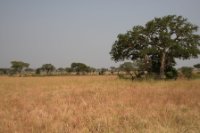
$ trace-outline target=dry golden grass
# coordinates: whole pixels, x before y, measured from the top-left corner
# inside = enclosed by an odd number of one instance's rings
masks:
[[[200,80],[193,80],[189,81],[185,80],[171,81],[137,81],[133,82],[124,80],[120,80],[116,77],[112,76],[70,76],[66,77],[0,77],[0,133],[69,133],[89,133],[130,133],[134,132],[145,133],[200,133]]]

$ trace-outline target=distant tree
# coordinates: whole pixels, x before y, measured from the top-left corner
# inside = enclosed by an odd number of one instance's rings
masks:
[[[105,68],[101,68],[99,71],[99,75],[104,75],[106,71],[107,71],[109,70]]]
[[[181,70],[182,74],[187,78],[190,79],[192,76],[192,67],[182,67]]]
[[[54,69],[55,71],[55,67],[51,64],[44,64],[43,66],[42,64],[41,70],[46,71],[46,73],[49,75]]]
[[[42,68],[37,68],[35,72],[35,73],[39,75],[40,73],[41,75]]]
[[[83,72],[89,72],[89,67],[86,65],[82,63],[72,63],[71,65],[71,69],[78,74],[77,75],[81,74],[79,73],[81,72],[85,73]]]
[[[25,63],[21,61],[11,61],[11,67],[15,73],[21,73],[23,69],[30,67],[29,66],[29,64],[27,63]]]
[[[97,70],[95,68],[91,67],[89,67],[89,72],[93,73]]]
[[[32,68],[25,68],[24,70],[25,74],[31,75],[35,73],[35,70]]]
[[[195,63],[194,68],[200,69],[200,63],[196,64]]]
[[[110,67],[111,74],[114,74],[117,70],[117,68],[113,66]]]
[[[61,67],[57,69],[57,73],[58,71],[61,75],[62,74],[65,72],[65,69]]]
[[[156,18],[148,22],[147,22],[145,26],[134,26],[133,29],[124,34],[119,34],[117,39],[113,45],[110,53],[113,60],[118,61],[128,59],[135,61],[139,60],[143,62],[144,66],[148,66],[148,71],[157,73],[161,79],[165,78],[166,74],[166,70],[168,67],[172,67],[176,64],[175,59],[176,58],[182,59],[197,58],[200,53],[199,47],[200,45],[200,35],[194,34],[198,31],[198,27],[187,21],[187,19],[180,16],[173,15],[169,15],[161,18]]]
[[[27,68],[23,71],[28,72],[33,72],[36,71],[32,68]]]
[[[0,68],[0,76],[1,74],[4,75],[8,75],[10,71],[10,69],[8,68]]]
[[[66,67],[65,70],[68,74],[69,73],[73,72],[73,71],[70,67]]]

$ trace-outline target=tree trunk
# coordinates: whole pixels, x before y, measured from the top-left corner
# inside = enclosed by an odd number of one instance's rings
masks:
[[[161,56],[161,60],[160,71],[160,77],[161,79],[165,79],[165,63],[166,53],[164,51]]]

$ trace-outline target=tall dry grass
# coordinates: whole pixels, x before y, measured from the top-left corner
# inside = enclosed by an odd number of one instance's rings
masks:
[[[90,133],[132,133],[136,132],[143,133],[200,133],[200,80],[193,80],[189,81],[185,80],[173,81],[137,81],[133,82],[124,80],[120,80],[116,77],[110,76],[70,76],[66,77],[0,77],[0,133]]]

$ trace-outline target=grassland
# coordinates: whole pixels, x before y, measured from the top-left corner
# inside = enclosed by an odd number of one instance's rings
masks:
[[[125,80],[120,80],[116,77],[112,76],[65,76],[61,77],[0,77],[0,133],[90,133],[159,133],[200,133],[200,80],[158,81],[137,81],[133,82]]]

